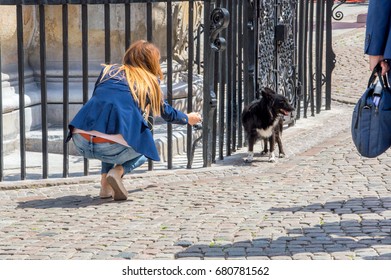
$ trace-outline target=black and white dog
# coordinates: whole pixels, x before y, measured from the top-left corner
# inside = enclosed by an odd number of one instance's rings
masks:
[[[283,115],[287,115],[294,110],[286,97],[280,94],[277,94],[269,88],[264,88],[261,93],[262,98],[254,100],[254,101],[243,109],[242,116],[242,122],[246,135],[248,143],[248,154],[246,162],[252,162],[254,154],[253,149],[257,140],[262,139],[264,140],[264,148],[262,154],[267,154],[270,152],[269,157],[269,162],[274,162],[275,160],[274,150],[276,140],[279,148],[279,157],[284,157],[285,155],[281,139],[283,127]],[[270,146],[270,151],[268,149],[268,141]]]

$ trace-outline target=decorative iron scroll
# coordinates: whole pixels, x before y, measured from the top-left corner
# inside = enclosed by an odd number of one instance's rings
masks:
[[[340,0],[338,4],[336,4],[336,5],[332,10],[332,15],[333,19],[337,20],[338,21],[342,20],[344,16],[343,12],[341,11],[337,11],[335,12],[336,9],[340,6],[346,2],[346,0]]]
[[[225,38],[221,37],[219,37],[219,33],[223,30],[228,27],[230,20],[230,15],[227,9],[223,8],[217,8],[212,11],[211,16],[211,29],[210,40],[211,46],[213,51],[218,52],[225,50],[226,46],[226,42]]]

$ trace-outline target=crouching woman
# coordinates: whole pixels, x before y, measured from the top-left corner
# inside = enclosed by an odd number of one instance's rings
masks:
[[[127,200],[128,193],[122,182],[123,176],[143,164],[148,159],[158,161],[159,157],[152,134],[148,126],[147,118],[150,113],[154,116],[160,116],[167,122],[185,125],[193,125],[201,121],[201,114],[193,112],[186,114],[175,109],[165,102],[159,83],[163,76],[159,61],[160,53],[157,47],[151,43],[141,40],[132,44],[125,53],[122,64],[106,65],[102,70],[96,82],[92,97],[79,111],[69,125],[70,134],[67,141],[72,138],[78,152],[84,157],[90,159],[97,159],[101,161],[101,181],[100,198],[107,198],[112,197],[116,200]]]

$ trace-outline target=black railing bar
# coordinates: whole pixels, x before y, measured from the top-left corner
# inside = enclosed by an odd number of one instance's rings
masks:
[[[196,52],[196,56],[197,72],[199,75],[201,72],[201,39],[201,27],[200,25],[197,29],[197,35],[195,40],[197,40]],[[203,69],[203,66],[202,67]]]
[[[253,74],[254,78],[254,82],[252,83],[254,88],[252,92],[255,94],[254,98],[259,98],[259,70],[258,72],[259,66],[259,61],[255,58],[256,56],[254,55],[254,69]],[[255,46],[255,53],[259,53],[259,44],[258,40],[259,36],[258,37],[259,31],[259,24],[256,24],[257,20],[254,20],[254,33],[252,37],[253,39],[253,43]],[[261,5],[259,0],[254,4],[255,7],[254,18],[257,19],[259,18],[260,7]]]
[[[301,5],[298,1],[295,6],[296,10],[296,16],[294,20],[295,34],[294,38],[295,58],[295,65],[296,69],[295,75],[299,77],[301,69],[301,63],[300,65],[301,58],[299,54],[301,42],[300,42],[298,34],[300,33],[302,28],[301,25],[301,19],[299,14],[299,10],[301,6]],[[295,88],[296,103],[296,118],[299,119],[301,114],[300,110],[297,110],[301,105],[301,103],[305,104],[305,100],[301,101],[300,98],[305,97],[302,99],[305,99],[306,93],[302,93],[301,86],[301,82],[299,78],[298,79],[297,77],[295,85],[296,89]],[[308,73],[304,73],[305,76]]]
[[[194,40],[202,39],[201,34],[203,34],[204,30],[204,24],[200,24],[197,29],[196,31],[192,31],[197,34],[194,38]]]
[[[322,47],[322,34],[321,36],[322,28],[322,16],[323,18],[322,12],[323,0],[319,0],[316,4],[316,51],[315,49],[316,55],[316,113],[320,113],[322,100],[322,92],[321,94],[322,86],[322,62],[321,64],[322,56],[322,51],[321,53]]]
[[[242,93],[243,95],[242,87],[242,83],[243,83],[242,79],[243,75],[242,62],[242,51],[243,29],[243,23],[242,25],[243,17],[243,10],[240,1],[238,1],[238,41],[237,39],[238,45],[238,98],[238,111],[240,115],[242,111],[242,104],[243,100]],[[243,146],[243,135],[242,137],[243,132],[241,122],[241,118],[238,118],[238,148],[244,147]]]
[[[0,182],[3,181],[4,163],[4,156],[3,149],[4,145],[3,138],[3,103],[2,84],[2,57],[1,59],[2,53],[2,48],[1,39],[0,42]]]
[[[218,117],[217,114],[217,110],[214,110],[213,115],[213,128],[214,126],[212,138],[212,148],[211,146],[212,152],[211,150],[212,156],[212,163],[216,163],[217,144],[217,133],[218,135],[217,128],[217,121]],[[219,56],[215,55],[215,61],[217,60],[218,62],[218,57]],[[215,68],[216,70],[216,67]]]
[[[232,0],[232,6],[231,21],[232,29],[232,53],[231,58],[233,63],[232,76],[232,144],[231,146],[234,153],[236,150],[236,139],[238,126],[237,125],[238,116],[237,99],[237,0]]]
[[[219,58],[215,60],[215,64],[217,75],[216,79],[218,84],[216,92],[218,100],[218,113],[216,117],[216,122],[218,119],[218,131],[215,132],[219,134],[218,135],[219,142],[218,147],[218,157],[221,161],[224,157],[224,139],[225,125],[224,121],[225,103],[225,84],[226,82],[225,71],[222,70],[226,68],[226,51],[222,51],[224,52],[220,52],[215,56]],[[223,37],[226,38],[227,34],[227,29],[223,29]],[[218,5],[221,5],[221,1],[219,1]],[[216,129],[217,131],[217,126]]]
[[[295,14],[293,20],[293,34],[294,38],[293,39],[294,44],[293,65],[294,63],[293,67],[294,75],[293,73],[294,83],[294,88],[295,86],[293,93],[294,107],[296,108],[296,112],[295,119],[299,119],[300,117],[300,111],[299,113],[301,106],[301,102],[300,98],[301,98],[299,81],[294,77],[297,77],[299,69],[298,58],[298,49],[299,47],[298,40],[297,36],[299,28],[299,19],[298,10],[299,4],[297,1],[295,4],[294,10],[295,8]],[[306,75],[306,73],[303,74]]]
[[[69,33],[68,28],[68,5],[64,4],[62,7],[62,29],[63,37],[62,35],[63,51],[63,139],[65,140],[67,136],[68,132],[69,110],[69,47],[69,42],[68,37]],[[68,144],[64,140],[63,145],[63,176],[64,178],[68,177],[69,173],[69,148]]]
[[[302,87],[303,80],[301,74],[306,75],[308,74],[303,72],[302,63],[302,56],[301,54],[303,41],[302,40],[303,35],[302,34],[303,30],[302,29],[302,19],[299,14],[299,16],[295,18],[295,22],[296,32],[300,36],[295,36],[295,64],[297,77],[296,84],[296,93],[297,101],[296,106],[297,104],[296,111],[296,119],[301,118],[301,112],[300,107],[303,102],[304,113],[305,115],[307,101],[308,97],[307,96],[307,92],[303,91]],[[298,2],[296,5],[296,10],[297,10],[296,14],[299,13],[303,6],[302,2]],[[299,0],[302,1],[304,0]]]
[[[308,74],[309,88],[309,95],[311,107],[311,116],[315,116],[315,110],[314,91],[314,86],[313,75],[314,71],[313,66],[313,54],[312,56],[313,50],[313,42],[314,38],[313,34],[314,28],[314,2],[312,1],[310,2],[309,13],[309,44],[310,46],[309,50],[311,55],[309,57],[309,70]]]
[[[104,7],[104,23],[105,43],[105,62],[106,64],[110,64],[111,62],[111,43],[110,36],[111,32],[110,19],[110,6],[109,4],[105,4]]]
[[[19,115],[20,137],[20,156],[21,180],[26,180],[26,147],[25,118],[25,102],[24,97],[25,93],[24,70],[24,58],[23,27],[23,9],[22,5],[17,5],[17,31],[18,65],[18,72],[19,94]]]
[[[224,121],[225,111],[225,103],[226,81],[226,74],[227,52],[225,51],[221,53],[218,55],[222,58],[219,59],[219,95],[218,93],[219,99],[219,159],[222,160],[224,159],[224,145],[225,125]]]
[[[188,73],[187,77],[188,81],[188,86],[187,107],[187,111],[188,113],[193,111],[193,105],[192,107],[193,97],[193,72],[194,50],[194,0],[190,0],[188,9],[189,21],[189,36],[188,41],[189,39],[188,58]],[[192,133],[192,127],[188,125],[187,128],[187,141],[186,145],[187,157],[187,167],[189,170],[192,166],[192,160],[193,156],[191,153],[193,152],[192,145],[193,140]]]
[[[308,56],[306,55],[311,55],[308,50],[308,34],[308,17],[309,9],[308,8],[309,2],[305,0],[301,9],[302,10],[303,19],[301,28],[303,33],[302,38],[301,44],[302,48],[302,66],[301,64],[302,69],[301,84],[301,89],[304,94],[304,105],[308,108],[307,80],[308,66]],[[307,110],[304,110],[304,118],[308,117],[307,116]]]
[[[40,41],[40,65],[41,97],[41,116],[42,138],[42,175],[43,179],[48,179],[48,131],[47,108],[47,91],[46,68],[46,43],[45,20],[45,5],[39,5],[39,19]]]
[[[309,8],[309,1],[305,1],[304,8],[304,16],[305,20],[304,21],[304,26],[302,27],[305,33],[304,32],[303,40],[304,38],[303,47],[304,52],[303,55],[303,61],[304,61],[303,65],[304,69],[303,74],[303,78],[302,89],[304,93],[304,99],[305,97],[307,104],[308,102],[308,90],[307,85],[308,87],[308,80],[307,82],[308,76],[307,77],[308,69],[308,57],[312,55],[312,54],[309,50],[309,39],[308,28],[309,22],[308,24]],[[305,110],[304,113],[304,117],[307,117],[307,110]],[[308,108],[308,103],[307,106]]]
[[[218,115],[217,108],[216,108],[213,113],[212,124],[213,122],[213,127],[212,142],[211,153],[212,163],[216,163],[217,144],[218,124],[217,120],[218,118],[217,113]],[[219,73],[219,62],[221,58],[219,54],[219,52],[216,52],[214,56],[213,71],[214,75],[213,76],[213,91],[215,92],[217,100],[218,100],[219,96],[218,95]],[[217,0],[214,7],[218,8],[222,5],[221,0]]]
[[[146,13],[147,33],[147,41],[152,42],[153,42],[153,32],[152,27],[153,23],[152,18],[152,4],[151,0],[147,0],[146,7]],[[150,115],[149,114],[148,119],[149,126],[153,134],[153,130],[152,130],[154,122],[152,115]],[[148,169],[149,171],[153,170],[153,167],[154,165],[152,160],[148,159]]]
[[[214,110],[213,119],[213,123],[214,131],[213,129],[212,152],[212,163],[216,163],[217,145],[218,125],[218,121],[217,110]],[[219,87],[218,89],[219,79],[219,62],[221,59],[219,55],[220,54],[215,54],[214,65],[214,92],[216,93],[217,99],[217,101],[219,97],[218,94]]]
[[[278,91],[279,93],[279,77],[278,72],[279,74],[278,67],[278,59],[277,59],[279,51],[278,47],[277,42],[278,41],[274,40],[274,56],[273,67],[274,67],[272,72],[275,78],[274,79],[274,87],[277,93]],[[278,19],[277,16],[279,6],[275,4],[275,8],[274,13],[276,16],[273,18],[274,24],[275,27],[278,23]],[[257,99],[260,98],[259,92],[256,92],[256,97]],[[259,51],[256,52],[259,53]]]
[[[331,107],[331,86],[332,72],[334,68],[335,53],[333,52],[332,45],[332,13],[333,2],[329,0],[327,0],[326,3],[326,75],[325,102],[325,109],[330,111]]]
[[[125,50],[127,50],[131,43],[131,5],[128,3],[126,3],[125,6]]]
[[[82,73],[83,79],[82,77],[83,99],[83,104],[87,103],[88,99],[89,99],[88,92],[88,5],[86,4],[82,4]],[[84,158],[84,174],[86,177],[89,173],[89,163],[88,159]]]
[[[320,95],[318,98],[319,102],[318,113],[322,112],[321,111],[322,102],[323,98],[322,96],[323,92],[323,86],[324,82],[323,75],[323,64],[324,44],[324,39],[325,19],[325,8],[326,0],[322,0],[321,3],[321,18],[320,35],[319,40],[320,38],[320,43],[319,50],[320,54],[319,67],[321,73],[320,74]]]
[[[204,5],[204,22],[205,26],[203,50],[204,58],[204,64],[203,95],[203,127],[202,131],[203,135],[202,139],[203,157],[203,167],[209,167],[211,164],[211,154],[209,148],[211,127],[212,121],[209,114],[211,109],[211,89],[212,91],[210,80],[212,76],[211,70],[211,65],[213,62],[213,56],[211,48],[209,42],[211,31],[209,28],[211,25],[211,21],[210,17],[212,10],[211,0],[205,0]]]
[[[173,34],[172,29],[173,23],[172,16],[173,18],[172,1],[168,0],[167,3],[167,101],[169,105],[172,105],[173,99],[173,61],[172,48],[173,42],[172,38]],[[173,147],[173,129],[171,123],[167,123],[167,168],[172,170],[173,165],[172,161]]]
[[[304,26],[303,22],[306,20],[303,16],[303,11],[304,11],[303,7],[304,3],[307,0],[300,0],[299,2],[298,0],[299,6],[299,12],[298,10],[299,15],[298,19],[300,28],[299,27],[298,42],[298,66],[299,64],[298,73],[298,80],[300,84],[300,90],[304,89],[303,88],[303,75],[305,74],[303,70],[304,69],[303,64],[307,62],[303,60],[303,53],[304,49],[303,42],[304,32],[306,32],[303,27]],[[304,96],[304,106],[306,106],[306,102],[305,93]],[[306,117],[306,114],[304,110],[304,117]],[[298,112],[299,116],[300,112]]]
[[[232,57],[233,49],[232,45],[233,37],[233,27],[232,29],[233,23],[231,21],[226,30],[227,37],[227,42],[228,42],[226,51],[227,53],[227,69],[228,73],[227,78],[227,89],[226,96],[227,100],[226,107],[226,156],[230,156],[232,151],[232,111],[233,105],[232,101],[233,89],[233,64]],[[232,0],[225,0],[229,3],[225,3],[231,16],[232,16]]]

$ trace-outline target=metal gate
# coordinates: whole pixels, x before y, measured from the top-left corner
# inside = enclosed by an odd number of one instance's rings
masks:
[[[245,145],[240,120],[240,114],[244,106],[259,97],[259,90],[265,87],[270,87],[278,93],[285,95],[296,109],[292,115],[284,120],[286,124],[293,125],[297,119],[321,112],[322,108],[327,110],[331,109],[331,77],[335,64],[335,55],[332,49],[332,19],[339,20],[344,16],[341,12],[337,12],[337,16],[333,15],[336,9],[346,1],[322,0],[315,1],[307,0],[256,0],[230,1],[216,1],[217,6],[226,7],[230,15],[231,21],[227,29],[220,34],[227,39],[227,49],[223,52],[216,54],[215,64],[214,90],[212,96],[218,96],[217,101],[204,103],[204,111],[207,107],[209,112],[216,111],[217,119],[211,112],[207,116],[207,126],[213,129],[204,128],[204,135],[209,132],[209,142],[204,138],[204,162],[206,167],[216,160],[216,153],[221,160]],[[218,108],[214,108],[214,103],[218,104]]]
[[[331,76],[335,61],[331,43],[331,22],[334,10],[345,1],[323,0],[184,0],[177,1],[161,0],[48,0],[0,0],[0,8],[11,7],[15,10],[16,34],[16,74],[2,76],[0,91],[0,181],[4,181],[4,168],[7,164],[4,160],[6,141],[9,137],[4,125],[3,90],[12,85],[19,102],[18,119],[18,141],[20,164],[18,181],[27,179],[28,157],[26,147],[26,114],[33,106],[26,103],[31,82],[40,94],[34,100],[41,108],[39,116],[41,123],[36,129],[42,132],[41,150],[42,162],[41,176],[33,177],[46,179],[53,176],[49,170],[49,157],[48,132],[52,125],[48,118],[48,108],[53,104],[61,106],[63,120],[58,124],[63,130],[63,138],[67,133],[67,124],[71,116],[70,105],[77,103],[82,104],[87,101],[90,93],[89,80],[94,77],[89,64],[89,24],[102,24],[104,34],[102,44],[104,52],[100,62],[112,63],[112,50],[115,46],[110,39],[113,32],[111,24],[111,10],[114,5],[123,5],[123,29],[119,32],[124,49],[132,42],[131,31],[131,12],[135,4],[145,5],[145,39],[155,42],[153,13],[159,3],[165,3],[164,12],[173,16],[173,8],[177,3],[188,3],[187,10],[181,14],[189,19],[186,50],[187,56],[187,111],[193,111],[192,101],[194,74],[201,74],[203,95],[202,108],[204,118],[201,138],[193,139],[193,128],[187,127],[186,151],[188,160],[187,167],[191,168],[195,149],[202,149],[203,167],[209,166],[218,159],[222,160],[245,145],[240,117],[243,107],[257,97],[260,89],[267,86],[288,97],[297,112],[285,121],[291,125],[299,118],[320,113],[323,107],[327,110],[331,108]],[[56,6],[61,8],[60,18],[57,18],[62,46],[58,51],[62,51],[61,72],[62,95],[61,100],[51,101],[48,73],[48,55],[51,36],[47,35],[47,6]],[[80,48],[80,95],[77,101],[69,99],[70,81],[73,75],[69,61],[70,57],[69,27],[70,7],[80,7],[80,30],[82,44]],[[26,64],[24,13],[28,7],[33,7],[37,27],[34,31],[37,35],[35,42],[38,47],[37,58],[38,69],[30,70]],[[174,72],[173,58],[174,54],[173,47],[175,35],[172,16],[167,16],[166,25],[165,51],[167,55],[167,100],[172,103]],[[173,127],[167,124],[167,169],[173,168]],[[69,173],[69,147],[65,143],[59,149],[63,156],[61,177],[76,176]],[[202,23],[194,26],[195,5],[202,4]],[[4,54],[4,42],[0,41],[0,72],[5,71]],[[98,5],[102,6],[103,16],[99,18],[89,10]],[[89,164],[85,159],[82,174],[87,176],[90,171]],[[202,139],[202,147],[196,147],[195,143]],[[154,167],[150,161],[149,170]]]

